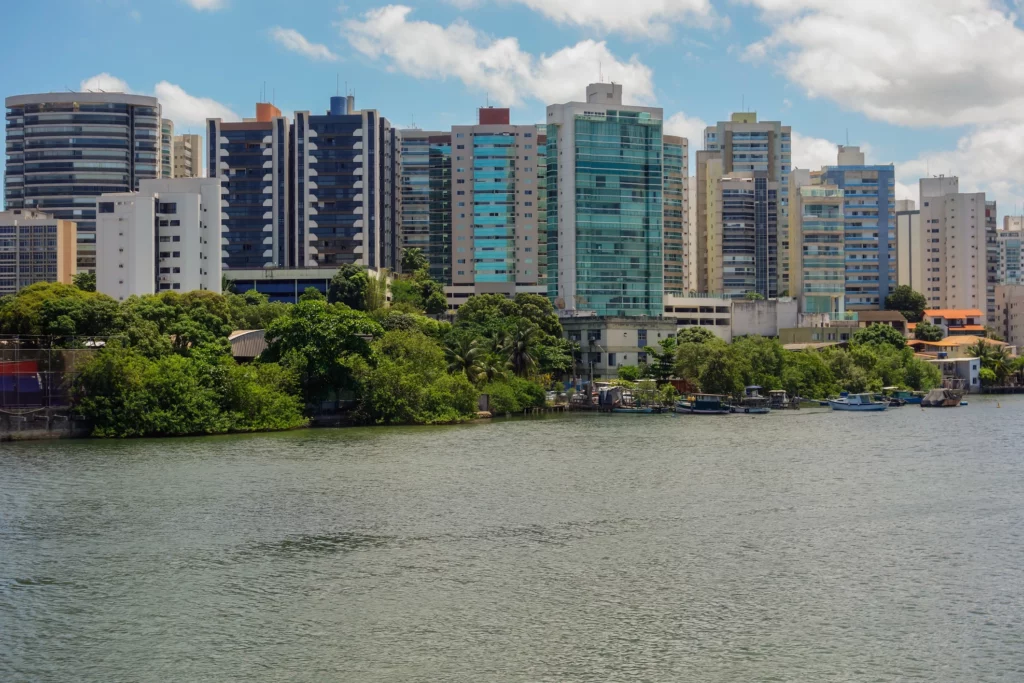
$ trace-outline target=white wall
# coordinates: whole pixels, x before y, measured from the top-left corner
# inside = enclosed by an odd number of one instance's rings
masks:
[[[155,285],[155,199],[134,193],[103,194],[97,201],[96,247],[97,261],[96,275],[98,291],[120,301],[134,295],[154,293]],[[113,205],[113,213],[104,211],[103,207]]]

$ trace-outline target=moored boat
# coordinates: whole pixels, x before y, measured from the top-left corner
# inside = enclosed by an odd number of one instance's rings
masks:
[[[877,412],[884,411],[889,407],[887,403],[876,402],[871,394],[853,394],[839,399],[829,400],[829,404],[833,411]]]
[[[743,414],[767,414],[771,411],[768,397],[762,396],[760,392],[761,387],[757,386],[749,386],[745,388],[745,394],[738,404],[732,406],[732,412]]]
[[[686,414],[716,415],[729,414],[732,408],[724,401],[724,397],[720,395],[708,394],[692,394],[685,399],[678,401],[675,407],[675,412]]]

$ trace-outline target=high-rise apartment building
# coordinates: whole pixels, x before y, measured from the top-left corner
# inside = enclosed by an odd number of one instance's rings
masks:
[[[161,119],[160,156],[160,163],[161,169],[159,177],[166,178],[174,177],[174,122],[168,119]]]
[[[15,96],[6,98],[6,141],[5,204],[8,209],[32,209],[42,211],[57,219],[74,221],[77,226],[77,269],[86,271],[95,269],[95,198],[104,193],[136,190],[143,179],[157,178],[160,174],[161,110],[157,98],[123,93],[74,93],[66,92]]]
[[[1000,282],[1000,262],[1001,258],[998,234],[998,213],[996,200],[986,201],[985,242],[985,251],[986,259],[984,272],[986,284],[986,304],[985,309],[988,322],[996,320],[997,312],[996,287]]]
[[[687,292],[698,292],[698,274],[699,264],[702,260],[706,263],[706,257],[702,259],[698,254],[697,207],[698,194],[697,189],[697,180],[695,175],[691,175],[687,181],[686,210],[687,214],[686,235],[686,258],[684,258],[684,273]]]
[[[203,166],[202,161],[202,136],[195,134],[174,135],[173,142],[173,178],[197,178],[202,177]]]
[[[844,190],[836,185],[829,184],[811,185],[809,171],[795,168],[790,176],[789,242],[791,246],[790,257],[790,280],[791,294],[799,300],[802,313],[843,313],[846,305],[845,267],[846,259],[844,235],[845,213]]]
[[[756,112],[733,113],[730,121],[721,121],[705,130],[704,150],[718,155],[722,160],[723,176],[730,176],[737,173],[762,173],[768,183],[775,183],[778,189],[776,225],[788,226],[789,185],[788,179],[792,164],[791,128],[777,121],[758,121]],[[788,242],[789,238],[788,230],[782,228],[777,235],[778,243],[775,247],[779,261],[777,270],[778,284],[773,289],[780,292],[787,292],[789,288]],[[698,186],[702,186],[701,159],[697,159]],[[697,224],[698,235],[707,230],[705,225]],[[698,223],[702,220],[700,207],[698,207]],[[705,283],[699,282],[703,289]]]
[[[896,200],[896,244],[897,266],[897,286],[909,285],[913,290],[923,294],[926,288],[924,270],[925,235],[921,225],[921,213],[914,200]]]
[[[847,310],[882,310],[889,293],[896,288],[897,278],[895,207],[895,178],[893,165],[866,165],[864,155],[858,147],[840,146],[838,152],[838,165],[821,169],[818,182],[824,185],[831,185],[843,190],[844,205],[845,297]]]
[[[1024,284],[1001,284],[996,287],[996,316],[990,323],[1009,345],[1018,347],[1018,351],[1024,347]]]
[[[558,310],[569,313],[584,311],[607,316],[660,316],[663,312],[664,281],[663,232],[663,109],[622,105],[622,85],[600,83],[587,86],[585,101],[551,105],[547,108],[548,210],[548,292]]]
[[[23,288],[38,282],[57,282],[70,284],[76,271],[76,227],[74,222],[55,218],[46,213],[30,209],[10,209],[0,212],[0,296],[13,295]]]
[[[298,247],[293,233],[290,229],[289,161],[289,121],[270,103],[258,103],[256,107],[256,117],[235,123],[226,123],[219,119],[209,119],[207,123],[207,178],[220,179],[223,190],[223,227],[222,258],[224,271],[294,266]]]
[[[664,216],[664,252],[665,266],[664,279],[665,293],[676,296],[684,296],[688,290],[687,281],[687,267],[692,257],[689,246],[689,195],[688,140],[682,137],[665,135],[663,139],[664,153],[664,183],[663,194]]]
[[[921,223],[925,242],[924,265],[925,294],[929,309],[989,310],[988,233],[990,221],[986,215],[995,208],[988,204],[984,193],[960,193],[958,177],[940,177],[920,179]],[[999,277],[997,267],[993,277]]]
[[[1024,219],[1019,217],[1005,216],[1003,230],[998,231],[997,236],[999,247],[999,283],[1007,285],[1024,284],[1024,241]]]
[[[221,182],[214,179],[163,179],[142,181],[139,192],[101,195],[97,200],[97,290],[121,301],[131,296],[171,291],[206,290],[221,293]]]
[[[425,131],[418,129],[402,129],[401,134],[401,158],[402,180],[401,184],[402,212],[399,239],[402,250],[414,248],[420,249],[432,266],[440,255],[433,251],[431,237],[431,148],[441,142],[446,142],[450,148],[450,134],[439,131]],[[445,279],[440,281],[448,283],[449,273]]]
[[[361,264],[373,269],[396,269],[400,256],[398,230],[401,214],[400,136],[397,130],[375,110],[357,110],[353,96],[331,98],[331,110],[320,115],[304,111],[296,112],[292,133],[291,157],[293,170],[292,197],[294,208],[291,227],[295,241],[294,264],[298,266],[335,269],[345,264]]]
[[[453,126],[451,133],[451,277],[449,297],[456,304],[475,294],[498,293],[511,296],[517,293],[545,294],[547,213],[547,140],[536,125],[511,125],[509,109],[488,107],[480,109],[478,124]]]
[[[725,174],[723,158],[707,159],[705,171],[705,188],[707,263],[708,290],[726,298],[742,298],[754,292],[767,299],[778,297],[778,204],[780,193],[778,183],[769,180],[765,172],[737,171]]]

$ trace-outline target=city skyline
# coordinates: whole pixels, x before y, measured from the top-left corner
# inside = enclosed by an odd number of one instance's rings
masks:
[[[1019,213],[1024,194],[1017,169],[1024,161],[1024,115],[1016,105],[1017,78],[1008,55],[1024,42],[1020,19],[998,0],[966,0],[960,3],[861,3],[856,7],[822,7],[808,0],[777,0],[584,3],[533,0],[383,3],[354,0],[341,9],[333,2],[304,2],[302,14],[262,0],[176,0],[160,4],[127,0],[67,1],[44,7],[21,4],[10,9],[9,25],[27,27],[46,20],[50,50],[0,75],[4,96],[52,90],[105,89],[157,95],[177,134],[200,132],[207,116],[233,120],[250,115],[255,100],[272,100],[291,118],[294,111],[320,112],[328,94],[347,89],[402,129],[414,123],[427,131],[474,123],[476,108],[488,103],[512,107],[512,124],[542,123],[546,105],[572,99],[587,83],[601,79],[624,83],[628,102],[665,109],[665,134],[687,136],[691,156],[702,147],[702,129],[745,109],[793,127],[793,167],[815,169],[834,162],[835,143],[861,145],[869,164],[896,163],[897,199],[917,198],[917,178],[941,174],[959,176],[964,191],[984,191],[997,201],[1001,215]],[[180,51],[172,61],[150,48],[157,27],[168,35],[189,35],[196,50]],[[27,53],[34,32],[14,31],[12,53]],[[870,63],[855,57],[871,53]]]

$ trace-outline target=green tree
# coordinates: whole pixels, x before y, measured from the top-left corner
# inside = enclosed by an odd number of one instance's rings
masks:
[[[388,271],[382,268],[375,277],[368,278],[365,291],[365,301],[363,310],[370,312],[376,311],[385,308],[387,304],[388,280]]]
[[[631,382],[635,382],[641,378],[641,371],[638,366],[628,365],[619,366],[617,370],[617,375],[620,380]]]
[[[420,248],[407,248],[403,250],[401,260],[401,271],[406,274],[411,274],[426,268],[429,266],[429,262],[423,252]]]
[[[700,385],[702,390],[707,393],[735,396],[742,394],[743,384],[736,364],[728,349],[716,348],[710,352],[700,372]]]
[[[979,375],[982,384],[986,386],[993,386],[997,381],[997,377],[995,373],[992,369],[986,367],[981,369]]]
[[[314,287],[307,287],[299,297],[299,302],[310,301],[326,301],[327,298],[324,294]]]
[[[678,332],[677,337],[678,343],[707,343],[719,339],[712,331],[702,327],[687,327]]]
[[[279,362],[298,371],[305,401],[311,403],[325,399],[333,392],[337,395],[343,390],[355,386],[350,356],[355,356],[367,359],[371,354],[370,340],[383,334],[382,327],[363,313],[340,306],[331,306],[323,301],[304,301],[293,307],[288,316],[274,321],[266,330],[265,336],[268,346],[261,359],[267,362]]]
[[[366,291],[369,279],[365,268],[359,265],[348,264],[341,266],[330,282],[328,292],[328,303],[342,303],[355,310],[363,310],[366,299]]]
[[[900,311],[909,322],[918,323],[923,319],[923,314],[927,304],[927,300],[924,295],[914,290],[909,285],[900,285],[885,298],[885,309],[891,311]]]
[[[480,364],[483,354],[478,340],[464,335],[445,347],[445,355],[448,362],[448,373],[463,373],[471,382],[476,383],[481,379],[482,373]]]
[[[644,352],[648,355],[649,373],[660,382],[666,381],[673,376],[678,346],[678,341],[676,337],[669,337],[660,341],[658,349],[650,346],[644,346]]]
[[[939,326],[925,322],[921,322],[916,325],[914,332],[916,340],[932,342],[941,341],[944,337],[943,329]]]
[[[761,294],[754,291],[746,292],[745,299],[749,301],[762,301],[766,298]]]
[[[72,284],[79,289],[86,292],[96,292],[96,276],[94,272],[82,272],[74,275],[72,279]]]
[[[0,309],[0,334],[9,334],[41,336],[54,334],[63,335],[75,334],[90,336],[100,336],[114,333],[122,328],[117,304],[113,299],[103,294],[83,291],[72,285],[58,283],[38,282],[22,289]],[[65,315],[69,320],[57,320]]]
[[[900,350],[906,346],[906,339],[902,334],[891,326],[879,323],[875,323],[866,328],[859,329],[853,336],[851,341],[854,345],[869,344],[886,344]]]
[[[537,366],[535,354],[536,341],[539,334],[539,328],[530,323],[520,323],[510,334],[504,347],[504,351],[508,361],[515,375],[522,377],[529,375]]]
[[[433,315],[440,315],[446,313],[448,309],[447,300],[443,292],[435,290],[427,297],[424,305],[426,313]]]

